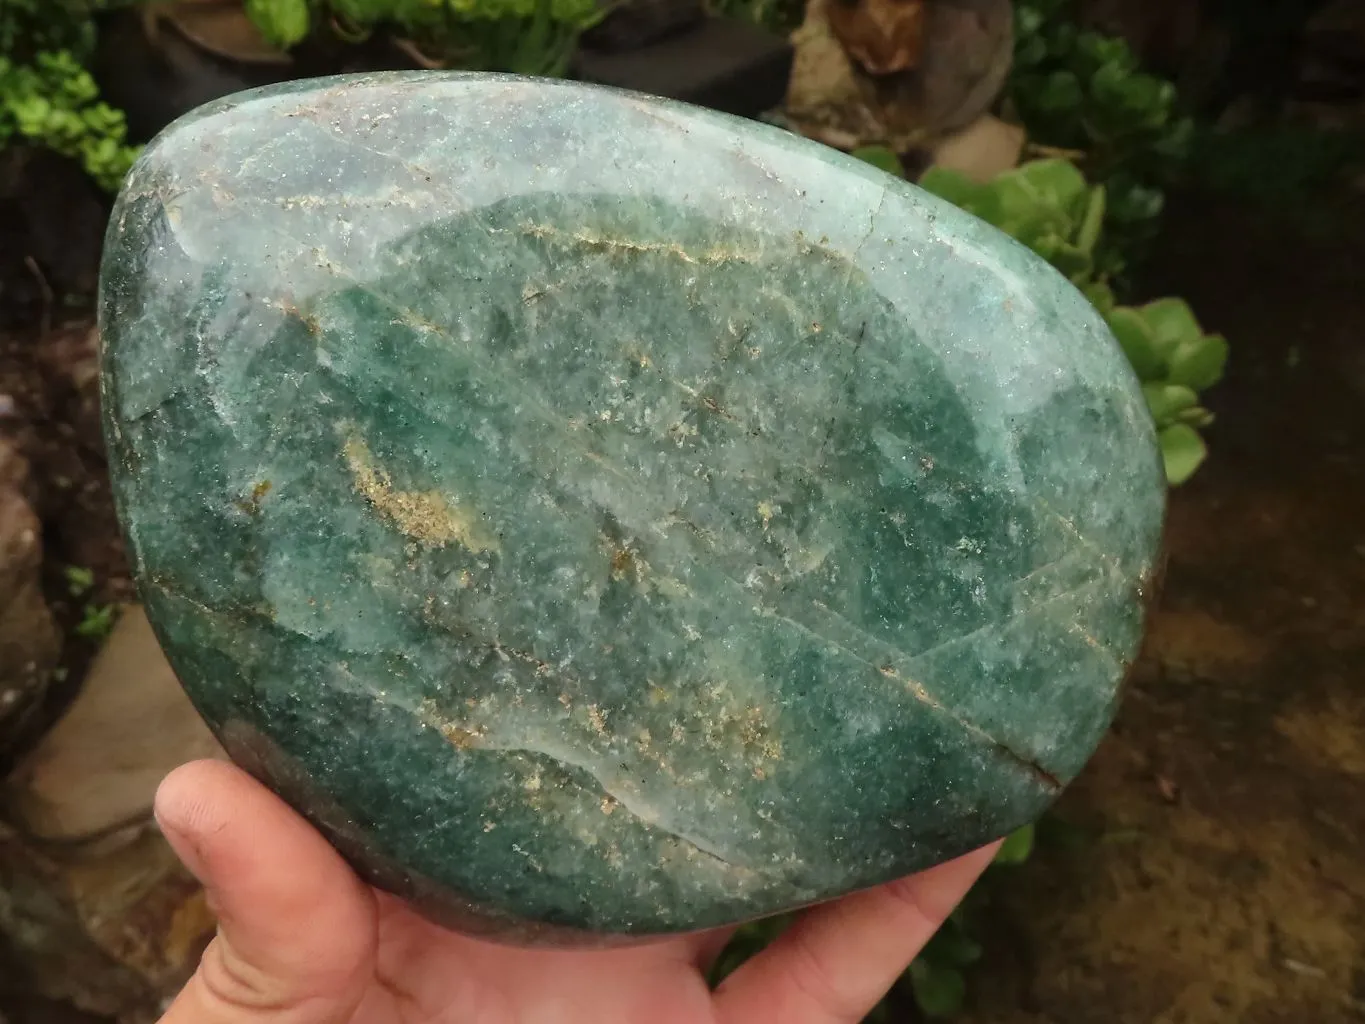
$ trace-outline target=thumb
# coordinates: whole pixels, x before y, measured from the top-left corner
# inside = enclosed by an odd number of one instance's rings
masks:
[[[178,768],[162,782],[156,797],[156,816],[164,834],[187,868],[205,885],[208,902],[218,917],[218,930],[195,973],[163,1017],[161,1024],[340,1024],[350,1018],[373,976],[377,926],[375,899],[330,845],[285,803],[240,769],[220,761],[199,761]]]

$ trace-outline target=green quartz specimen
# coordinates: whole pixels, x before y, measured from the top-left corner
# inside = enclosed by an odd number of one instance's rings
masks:
[[[1032,821],[1082,767],[1105,730],[1139,641],[1164,518],[1162,465],[1139,385],[1102,321],[1077,291],[1025,248],[936,198],[839,153],[768,126],[602,87],[484,75],[396,73],[299,82],[239,95],[186,116],[151,145],[128,179],[112,217],[102,281],[103,399],[117,500],[142,598],[182,684],[233,755],[308,816],[370,881],[401,894],[442,924],[519,943],[602,944],[729,923],[816,902],[925,868]]]

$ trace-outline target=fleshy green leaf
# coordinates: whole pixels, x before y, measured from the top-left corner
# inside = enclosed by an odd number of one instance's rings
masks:
[[[960,968],[969,966],[979,960],[984,952],[982,946],[968,935],[964,927],[954,918],[950,918],[934,935],[926,945],[921,954],[922,958],[932,964]]]
[[[1022,863],[1027,860],[1032,851],[1035,833],[1035,826],[1030,823],[1018,829],[1007,837],[998,850],[993,863],[1010,865]]]
[[[959,172],[945,168],[931,167],[921,177],[918,183],[921,188],[947,201],[965,209],[969,209],[980,200],[985,188]]]
[[[1105,281],[1096,280],[1086,283],[1081,289],[1087,298],[1101,314],[1108,315],[1115,307],[1115,297],[1111,288]]]
[[[1198,406],[1181,411],[1176,417],[1177,422],[1185,423],[1195,428],[1203,428],[1212,424],[1215,419],[1214,414],[1204,407]]]
[[[1026,184],[1034,192],[1034,199],[1068,212],[1079,210],[1088,187],[1083,174],[1074,164],[1062,159],[1046,159],[1027,162],[1002,177],[1017,180]]]
[[[1169,358],[1182,343],[1196,341],[1204,335],[1187,302],[1178,298],[1163,298],[1148,303],[1137,310],[1148,327],[1153,341],[1163,358]]]
[[[1075,238],[1076,247],[1088,255],[1092,254],[1100,235],[1104,220],[1106,204],[1106,193],[1103,186],[1097,186],[1091,189],[1083,217]]]
[[[1178,414],[1197,405],[1199,395],[1187,386],[1167,383],[1150,383],[1143,385],[1144,396],[1154,419],[1159,426],[1165,426],[1174,420]]]
[[[1163,379],[1166,374],[1165,361],[1161,354],[1148,321],[1136,310],[1129,307],[1119,307],[1110,310],[1106,318],[1107,322],[1133,367],[1139,379],[1144,382]]]
[[[1058,270],[1073,281],[1088,278],[1093,268],[1092,262],[1088,254],[1079,248],[1069,243],[1060,241],[1051,249],[1051,255],[1047,257],[1050,263]]]
[[[1170,381],[1198,390],[1203,390],[1218,382],[1222,375],[1228,355],[1228,344],[1220,334],[1202,335],[1195,340],[1182,342],[1169,357]]]
[[[245,0],[245,12],[268,42],[283,49],[287,49],[299,43],[307,36],[310,26],[310,14],[308,0]]]
[[[898,177],[904,178],[905,172],[902,162],[897,154],[888,147],[879,145],[872,145],[858,148],[853,150],[850,155],[860,160]]]
[[[1207,456],[1207,449],[1203,440],[1191,426],[1180,422],[1161,429],[1159,437],[1167,478],[1172,487],[1178,485],[1190,478]]]
[[[1075,108],[1083,102],[1083,91],[1079,81],[1074,73],[1064,70],[1058,70],[1046,76],[1038,93],[1037,102],[1041,109],[1048,112],[1060,112]]]
[[[930,1017],[949,1017],[959,1012],[964,1005],[966,989],[965,980],[961,972],[955,968],[935,965],[921,958],[910,964],[909,975],[912,989],[916,1002],[923,1013]]]
[[[69,591],[72,596],[79,596],[83,594],[94,586],[94,574],[90,569],[77,566],[69,566],[62,570],[68,584]]]

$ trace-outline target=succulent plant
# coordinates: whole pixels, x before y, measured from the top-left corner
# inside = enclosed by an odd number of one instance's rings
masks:
[[[1211,424],[1214,415],[1199,404],[1199,394],[1221,379],[1228,354],[1228,344],[1221,335],[1204,332],[1187,303],[1178,298],[1162,298],[1138,307],[1115,307],[1107,312],[1106,319],[1141,380],[1148,406],[1157,425],[1168,478],[1172,484],[1182,483],[1199,467],[1206,455],[1205,445],[1197,430]]]

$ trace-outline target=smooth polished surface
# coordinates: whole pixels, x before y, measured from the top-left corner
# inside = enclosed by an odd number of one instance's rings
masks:
[[[110,225],[102,292],[104,406],[117,498],[147,611],[186,689],[231,752],[310,816],[372,881],[407,895],[439,921],[521,942],[594,942],[722,924],[820,900],[929,866],[1031,821],[1084,764],[1106,727],[1138,643],[1161,530],[1165,486],[1152,428],[1130,367],[1088,302],[1033,254],[958,210],[836,152],[765,126],[604,88],[490,76],[408,73],[303,82],[242,95],[189,115],[152,144],[126,184]]]

